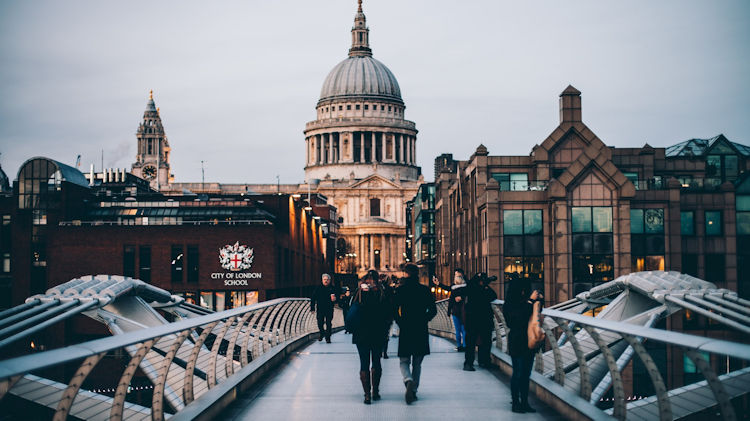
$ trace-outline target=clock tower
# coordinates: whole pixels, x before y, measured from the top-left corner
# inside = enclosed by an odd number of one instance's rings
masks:
[[[131,173],[149,181],[152,188],[158,190],[173,182],[173,176],[170,172],[169,158],[170,150],[169,144],[163,127],[158,108],[156,108],[152,90],[143,117],[136,134],[137,140],[137,149],[136,162],[132,164]]]

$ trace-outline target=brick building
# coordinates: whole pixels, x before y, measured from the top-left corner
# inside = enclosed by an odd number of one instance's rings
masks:
[[[453,269],[460,267],[471,273],[485,271],[498,277],[495,287],[501,297],[508,278],[515,276],[529,277],[536,288],[543,290],[549,304],[565,301],[578,293],[632,271],[649,270],[674,270],[688,273],[748,296],[750,290],[750,228],[750,182],[746,182],[750,148],[733,142],[722,135],[709,139],[693,139],[668,147],[615,148],[607,146],[582,122],[581,93],[570,86],[560,96],[560,125],[527,156],[491,156],[485,146],[480,145],[468,160],[447,162],[449,155],[442,155],[436,185],[437,274],[442,280],[450,280]]]

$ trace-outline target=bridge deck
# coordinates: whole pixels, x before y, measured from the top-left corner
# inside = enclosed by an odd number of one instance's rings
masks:
[[[398,338],[391,338],[389,346],[389,359],[383,360],[383,377],[381,383],[382,400],[369,405],[362,404],[363,394],[358,375],[359,364],[355,346],[351,342],[351,335],[340,333],[333,336],[331,344],[317,342],[298,352],[269,380],[242,396],[223,414],[222,419],[233,420],[346,420],[351,419],[416,421],[421,420],[504,419],[500,417],[519,416],[527,420],[560,418],[553,411],[531,397],[531,403],[541,412],[536,414],[513,414],[510,410],[510,391],[508,385],[491,372],[477,367],[475,372],[462,371],[463,353],[457,353],[452,342],[431,336],[431,354],[424,359],[418,402],[406,406],[404,399],[404,389],[396,355]]]

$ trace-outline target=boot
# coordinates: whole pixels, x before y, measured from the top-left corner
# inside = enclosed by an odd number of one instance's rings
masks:
[[[380,381],[382,374],[382,369],[376,370],[378,369],[371,369],[372,392],[372,400],[377,401],[381,399],[379,392],[379,387]]]
[[[364,371],[360,371],[360,378],[361,382],[364,392],[364,404],[371,404],[371,388],[370,390],[371,385],[370,372],[366,370]]]
[[[513,399],[512,402],[512,412],[515,413],[525,413],[525,411],[523,410],[519,401],[515,399]]]
[[[521,401],[519,406],[522,411],[526,413],[535,413],[537,412],[534,408],[529,405],[528,401]]]

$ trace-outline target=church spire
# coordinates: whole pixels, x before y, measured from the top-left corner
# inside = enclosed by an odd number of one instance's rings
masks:
[[[369,44],[369,30],[366,25],[366,19],[362,9],[362,0],[358,0],[358,9],[354,21],[354,26],[352,29],[352,46],[349,51],[349,57],[362,56],[373,56]]]

